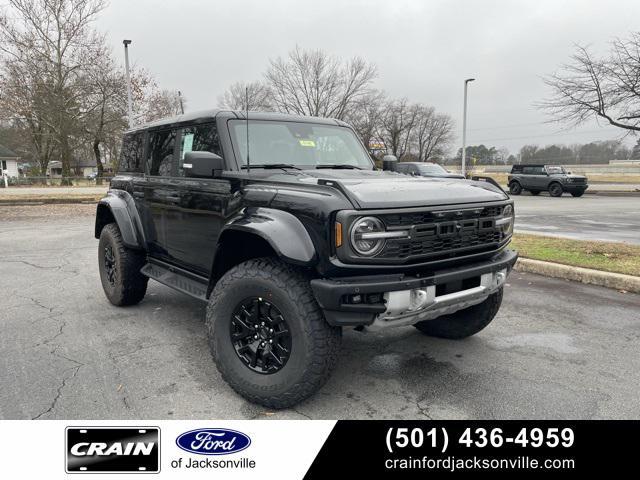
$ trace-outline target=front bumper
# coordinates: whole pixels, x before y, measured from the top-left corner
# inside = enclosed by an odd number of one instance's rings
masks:
[[[505,249],[488,260],[463,266],[435,271],[428,274],[409,276],[403,274],[383,275],[311,280],[311,285],[317,301],[323,310],[328,323],[335,326],[384,325],[404,325],[450,313],[483,301],[487,296],[501,288],[507,275],[517,260],[518,254],[514,250]],[[379,298],[384,297],[384,301],[369,304],[365,300],[371,296]],[[468,285],[452,292],[445,291],[451,285]],[[354,296],[358,296],[364,301],[357,303],[346,301]],[[413,310],[401,310],[410,301]],[[444,288],[445,294],[437,293]]]
[[[588,188],[588,184],[578,184],[566,183],[564,184],[563,185],[563,190],[570,193],[583,192],[587,190]]]

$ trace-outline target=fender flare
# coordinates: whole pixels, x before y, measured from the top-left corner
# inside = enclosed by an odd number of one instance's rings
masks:
[[[105,224],[104,219],[105,211],[110,212],[120,231],[123,242],[127,247],[137,249],[144,249],[146,244],[141,222],[137,212],[134,199],[129,193],[123,190],[112,189],[107,192],[107,196],[98,201],[95,225],[95,238],[99,238],[101,231]]]
[[[303,266],[309,266],[314,264],[316,259],[316,250],[309,234],[299,219],[292,214],[281,210],[261,207],[243,209],[241,214],[229,221],[221,231],[218,244],[224,239],[225,231],[239,231],[257,235],[269,243],[278,256],[288,262]]]

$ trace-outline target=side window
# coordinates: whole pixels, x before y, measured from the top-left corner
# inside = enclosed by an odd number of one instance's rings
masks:
[[[186,127],[182,129],[182,133],[178,169],[178,176],[184,176],[184,171],[182,167],[185,154],[191,151],[207,151],[222,156],[219,137],[215,123],[208,123],[199,125]]]
[[[144,132],[140,132],[133,134],[124,135],[122,147],[120,154],[119,169],[120,172],[142,172],[143,145]]]
[[[150,138],[148,154],[148,170],[150,175],[157,176],[171,176],[173,163],[176,138],[176,130],[165,130],[151,133]]]

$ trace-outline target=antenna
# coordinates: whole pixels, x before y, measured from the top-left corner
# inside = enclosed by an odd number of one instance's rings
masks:
[[[247,172],[250,173],[250,157],[249,134],[249,113],[248,90],[248,85],[245,88],[245,100],[246,122],[246,131],[247,153]]]

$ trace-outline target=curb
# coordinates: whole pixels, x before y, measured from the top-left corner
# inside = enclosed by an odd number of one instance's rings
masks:
[[[47,198],[47,197],[28,199],[22,199],[18,196],[15,198],[0,198],[0,206],[26,206],[33,205],[56,204],[88,204],[97,203],[101,196],[66,197],[55,197]]]
[[[514,268],[517,271],[538,274],[550,277],[563,279],[620,290],[636,293],[640,293],[640,277],[630,275],[600,271],[596,270],[524,258],[519,258]]]

